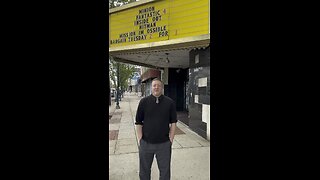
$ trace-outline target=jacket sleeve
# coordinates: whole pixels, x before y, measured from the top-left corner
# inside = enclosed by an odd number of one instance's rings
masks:
[[[136,114],[136,120],[135,124],[138,125],[143,125],[144,115],[143,99],[141,99],[138,106]]]

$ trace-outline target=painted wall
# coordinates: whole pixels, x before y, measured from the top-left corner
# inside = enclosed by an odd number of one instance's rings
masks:
[[[189,127],[194,131],[206,139],[210,139],[210,47],[199,50],[190,50],[190,58],[189,81],[189,86],[188,95],[190,100],[189,109],[189,113],[190,117],[189,122]]]

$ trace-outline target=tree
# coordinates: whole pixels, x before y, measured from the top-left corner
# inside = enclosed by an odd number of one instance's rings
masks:
[[[116,67],[116,62],[113,61],[112,58],[109,58],[109,76],[111,80],[112,83],[113,81],[113,85],[110,87],[115,88],[117,85],[116,72],[117,68],[116,70],[117,65]]]
[[[127,80],[132,78],[134,76],[135,68],[134,66],[129,64],[121,63],[115,61],[111,58],[109,58],[109,72],[110,78],[113,82],[116,88],[117,86],[117,66],[119,63],[119,77],[120,75],[119,83],[119,87],[122,91],[123,90],[128,88],[128,84]]]

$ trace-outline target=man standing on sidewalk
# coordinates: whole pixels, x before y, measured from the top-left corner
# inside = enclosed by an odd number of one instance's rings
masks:
[[[171,158],[171,148],[174,137],[177,119],[176,109],[174,101],[170,98],[166,96],[162,95],[163,87],[162,81],[156,78],[152,82],[152,95],[146,97],[140,100],[137,111],[136,116],[137,133],[139,142],[139,152],[140,170],[139,174],[140,180],[150,180],[151,172],[151,168],[154,156],[155,154],[160,174],[160,180],[170,180]]]

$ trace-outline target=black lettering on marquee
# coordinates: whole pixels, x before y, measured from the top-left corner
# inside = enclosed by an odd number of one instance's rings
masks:
[[[114,44],[125,43],[126,42],[126,38],[120,38],[122,39],[118,39],[112,40],[111,39],[110,44]]]
[[[139,10],[139,14],[146,13],[147,12],[154,11],[155,7],[154,9],[154,6],[146,8],[145,9]]]
[[[158,38],[159,37],[161,37],[168,36],[168,31],[160,31],[159,34]]]
[[[144,19],[147,18],[156,16],[160,16],[160,11],[156,12],[152,12],[140,15],[136,15],[136,20]]]
[[[135,34],[134,30],[133,32],[130,32],[130,36],[134,36]]]
[[[156,27],[147,29],[147,33],[154,33],[162,31],[166,31],[166,25],[164,26]]]
[[[139,9],[139,13],[136,17],[134,21],[134,26],[138,26],[139,30],[138,31],[134,31],[123,33],[119,35],[119,39],[111,40],[110,39],[110,44],[116,44],[128,42],[138,41],[147,39],[147,35],[149,34],[149,38],[151,39],[153,33],[158,33],[158,37],[163,37],[168,35],[167,25],[157,27],[156,21],[157,22],[162,20],[162,15],[160,14],[161,10],[155,10],[155,6],[151,6],[143,9]],[[146,31],[143,30],[146,29]],[[150,20],[151,22],[148,21]],[[147,34],[144,33],[146,32]]]
[[[154,16],[156,17],[152,17],[152,21],[154,22],[159,21],[161,21],[162,17],[160,16]]]
[[[146,40],[146,36],[148,36],[143,34],[141,35],[129,37],[129,42],[142,40]]]
[[[148,19],[142,19],[140,20],[134,21],[134,26],[142,24],[144,24],[148,23]]]
[[[122,35],[121,33],[119,37],[121,38],[126,37],[128,37],[128,33],[123,33]]]

